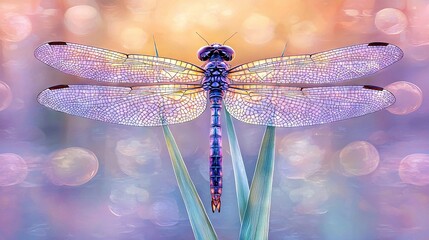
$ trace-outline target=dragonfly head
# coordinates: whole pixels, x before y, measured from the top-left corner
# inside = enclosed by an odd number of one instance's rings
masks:
[[[213,56],[217,56],[221,58],[222,60],[227,61],[231,61],[234,57],[235,52],[232,48],[226,45],[224,45],[215,43],[210,45],[200,48],[198,52],[198,58],[202,61],[206,61],[210,60]]]

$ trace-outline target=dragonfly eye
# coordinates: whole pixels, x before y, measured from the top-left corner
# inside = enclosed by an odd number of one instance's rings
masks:
[[[234,57],[235,52],[234,51],[231,47],[227,46],[223,45],[225,46],[223,46],[219,48],[222,59],[224,59],[226,61],[231,61]]]
[[[210,60],[209,59],[212,54],[213,48],[214,47],[209,46],[205,46],[201,48],[200,48],[198,52],[198,56],[199,60],[204,61]]]

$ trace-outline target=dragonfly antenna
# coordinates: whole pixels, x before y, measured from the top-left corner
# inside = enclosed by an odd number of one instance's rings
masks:
[[[159,55],[156,43],[154,35],[153,36],[154,45],[155,53],[156,57],[159,57]]]
[[[288,42],[286,42],[284,48],[282,52],[281,57],[284,57],[285,52]]]
[[[208,41],[201,36],[197,31],[196,33],[197,35],[207,43],[207,45],[210,45]]]
[[[236,32],[233,34],[222,43],[223,46],[229,39],[230,39],[238,33],[239,32]]]

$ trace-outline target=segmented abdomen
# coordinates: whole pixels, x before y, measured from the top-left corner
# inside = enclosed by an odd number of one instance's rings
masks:
[[[221,134],[220,113],[222,106],[222,91],[217,89],[209,91],[210,106],[211,112],[211,119],[210,142],[210,188],[212,199],[212,211],[214,212],[215,210],[220,211],[220,199],[222,191],[222,139]]]

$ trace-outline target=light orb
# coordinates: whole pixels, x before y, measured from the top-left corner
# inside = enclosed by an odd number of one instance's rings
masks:
[[[418,186],[424,186],[429,184],[429,154],[411,154],[402,159],[400,163],[398,171],[400,177],[402,181],[406,183],[411,184]]]
[[[51,156],[48,163],[47,170],[47,174],[48,176],[54,184],[59,185],[78,186],[86,183],[92,179],[96,174],[98,170],[99,164],[97,157],[94,153],[87,149],[75,147],[71,147],[54,152]]]
[[[379,154],[377,150],[373,145],[368,142],[364,141],[357,141],[349,144],[344,147],[341,151],[339,156],[340,158],[340,163],[344,171],[348,174],[355,176],[361,176],[366,175],[371,173],[378,167],[379,161]]]
[[[405,14],[401,11],[397,9],[393,8],[386,8],[381,10],[376,14],[375,19],[375,26],[376,26],[378,30],[382,31],[384,33],[391,35],[398,34],[404,31],[407,26],[407,19]]]
[[[24,181],[26,177],[28,172],[28,168],[27,164],[24,159],[22,159],[19,155],[12,153],[2,153],[0,156],[0,186],[10,186],[18,184]]]
[[[412,83],[404,81],[398,81],[390,84],[384,88],[391,92],[392,92],[396,99],[395,103],[391,106],[386,109],[393,114],[399,115],[403,115],[411,113],[417,110],[421,106],[423,99],[423,95],[421,90],[419,87]]]

